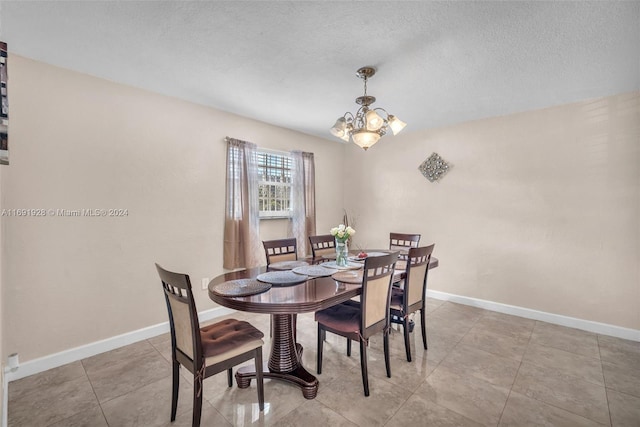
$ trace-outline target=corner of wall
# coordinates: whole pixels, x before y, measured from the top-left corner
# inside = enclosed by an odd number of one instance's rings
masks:
[[[4,312],[3,307],[4,303],[3,292],[4,294],[3,284],[4,280],[3,279],[4,273],[3,269],[4,245],[3,233],[4,223],[4,217],[0,217],[0,373],[2,384],[0,391],[0,400],[2,401],[2,405],[0,409],[0,414],[2,421],[2,427],[7,425],[8,384],[4,375],[5,361],[4,350],[5,352],[4,339],[5,335],[4,330]],[[3,199],[3,187],[2,170],[0,170],[0,212],[4,206]]]

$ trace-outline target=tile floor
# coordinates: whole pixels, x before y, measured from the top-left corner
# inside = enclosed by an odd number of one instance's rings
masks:
[[[428,302],[428,325],[429,351],[423,350],[418,324],[412,336],[414,360],[409,364],[405,358],[401,329],[395,329],[391,337],[392,378],[385,378],[381,336],[371,340],[369,356],[371,397],[363,397],[357,344],[350,359],[346,356],[344,339],[328,334],[318,397],[313,400],[305,400],[298,388],[277,381],[265,380],[265,412],[258,412],[255,381],[249,389],[227,388],[224,372],[205,380],[202,426],[276,425],[281,426],[504,426],[640,426],[640,343],[605,336],[436,300]],[[178,416],[173,424],[169,423],[171,386],[169,338],[167,334],[9,383],[8,426],[91,426],[189,426],[191,421],[191,381],[186,370],[181,383]],[[303,362],[310,371],[315,372],[316,327],[311,313],[298,319],[298,341],[304,345]],[[263,330],[268,353],[269,316],[238,313],[234,317],[247,320]]]

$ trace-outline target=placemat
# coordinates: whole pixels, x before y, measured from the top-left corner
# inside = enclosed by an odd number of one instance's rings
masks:
[[[355,284],[361,284],[363,280],[363,271],[356,271],[352,270],[350,271],[341,271],[334,273],[331,277],[335,280],[346,283]]]
[[[254,279],[239,279],[221,283],[215,286],[212,290],[213,293],[222,296],[248,296],[264,292],[270,289],[271,285],[270,283],[260,282]]]
[[[338,266],[335,261],[331,261],[324,263],[320,264],[320,266],[337,270],[355,270],[360,269],[363,267],[363,263],[353,262],[349,261],[346,266]]]
[[[294,273],[306,275],[313,277],[318,277],[329,276],[334,273],[338,271],[338,270],[331,268],[324,267],[320,265],[309,265],[305,266],[297,267],[292,270]]]
[[[334,253],[332,254],[325,254],[321,256],[322,258],[331,260],[335,260],[336,258],[336,254]]]
[[[273,285],[292,285],[305,282],[308,278],[308,276],[295,273],[291,271],[273,271],[260,274],[257,276],[257,280],[263,282],[269,283]]]
[[[298,260],[294,260],[290,261],[286,261],[276,262],[269,265],[269,270],[273,270],[282,271],[291,270],[297,267],[309,265],[307,262]]]

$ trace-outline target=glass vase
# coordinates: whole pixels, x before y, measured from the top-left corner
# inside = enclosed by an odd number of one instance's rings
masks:
[[[344,267],[348,266],[348,259],[349,253],[347,241],[341,241],[336,239],[335,243],[336,255],[336,265],[339,266]]]

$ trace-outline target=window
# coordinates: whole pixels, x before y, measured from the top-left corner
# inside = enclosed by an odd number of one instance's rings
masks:
[[[291,204],[292,160],[288,155],[262,151],[258,151],[257,156],[258,182],[258,206],[260,218],[289,217],[291,214]]]

